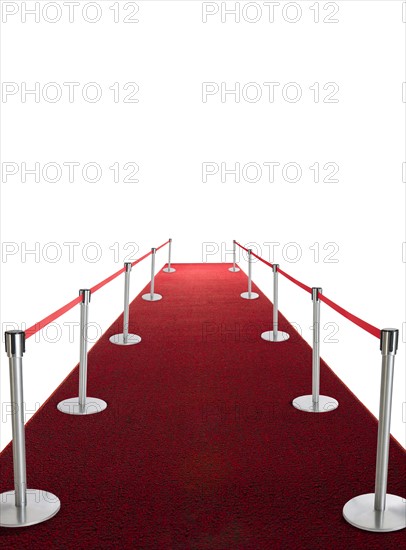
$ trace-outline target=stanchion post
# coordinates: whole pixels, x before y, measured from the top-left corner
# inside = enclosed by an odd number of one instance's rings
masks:
[[[313,325],[312,329],[313,333],[312,371],[312,395],[306,395],[295,398],[292,403],[296,408],[302,411],[316,413],[329,412],[338,408],[338,402],[334,398],[322,395],[320,395],[320,301],[319,296],[322,292],[321,287],[312,287],[313,313]]]
[[[56,496],[45,491],[27,489],[26,476],[26,454],[25,439],[23,385],[23,376],[22,361],[25,350],[25,332],[17,330],[5,331],[5,342],[6,352],[9,359],[10,377],[10,390],[12,410],[13,459],[14,481],[15,490],[0,494],[0,527],[19,527],[37,524],[49,519],[55,515],[60,509],[60,501]]]
[[[320,306],[319,293],[322,293],[322,289],[313,287],[312,290],[313,312],[313,342],[312,365],[312,405],[314,409],[319,407],[320,393]]]
[[[162,295],[158,294],[154,292],[155,266],[155,265],[156,248],[152,248],[151,251],[151,274],[150,293],[145,294],[141,297],[147,301],[157,301],[162,299]]]
[[[248,248],[248,291],[241,294],[242,298],[251,300],[259,298],[259,294],[254,292],[252,292],[252,250]]]
[[[123,325],[123,333],[116,334],[110,337],[109,340],[112,343],[118,345],[133,345],[138,343],[141,341],[141,337],[135,334],[129,334],[128,330],[129,328],[129,302],[130,280],[130,275],[132,268],[131,262],[125,262],[124,265],[125,269],[124,292],[124,302]]]
[[[380,346],[382,357],[382,363],[379,416],[377,443],[375,482],[375,493],[366,494],[355,497],[346,503],[343,509],[343,516],[351,524],[360,529],[377,532],[389,532],[406,528],[406,499],[396,495],[387,494],[387,485],[390,441],[390,432],[392,401],[395,356],[398,348],[399,330],[388,328],[381,330]]]
[[[233,240],[233,267],[229,268],[229,271],[234,272],[239,272],[240,270],[236,265],[236,242],[237,241]]]
[[[269,331],[266,331],[261,334],[261,338],[267,341],[276,342],[281,342],[286,341],[290,337],[288,333],[278,330],[278,272],[279,264],[272,264],[273,276],[273,329]]]
[[[168,267],[164,268],[163,271],[167,273],[172,273],[176,271],[176,269],[171,267],[171,256],[172,242],[172,238],[169,239],[168,258]]]
[[[80,352],[79,375],[79,397],[72,398],[61,401],[57,407],[60,412],[73,415],[85,415],[98,413],[106,409],[107,403],[99,398],[87,397],[87,356],[88,328],[88,310],[92,292],[88,289],[81,289],[78,294],[82,296],[82,301],[80,305]]]

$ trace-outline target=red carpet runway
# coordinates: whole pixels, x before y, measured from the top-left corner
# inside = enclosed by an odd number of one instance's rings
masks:
[[[322,393],[335,397],[341,404],[336,411],[324,414],[301,413],[291,405],[292,399],[311,390],[311,349],[281,315],[279,328],[291,334],[289,341],[275,344],[261,340],[260,333],[271,328],[272,304],[260,293],[260,299],[251,301],[239,298],[248,285],[244,273],[230,273],[226,264],[176,264],[176,274],[158,273],[155,290],[164,296],[160,302],[145,302],[139,295],[130,306],[130,331],[142,336],[141,344],[125,347],[112,345],[107,338],[123,328],[120,317],[89,353],[88,394],[108,401],[108,408],[102,413],[83,417],[64,415],[55,408],[60,400],[78,395],[78,371],[77,367],[26,426],[28,487],[51,491],[61,499],[61,511],[48,522],[22,529],[0,529],[2,547],[18,549],[107,549],[111,548],[236,550],[241,549],[397,549],[404,544],[405,531],[374,534],[351,527],[342,517],[342,506],[354,496],[374,491],[377,421],[322,361],[321,370]],[[388,492],[405,496],[405,452],[393,439],[391,444]],[[0,455],[0,493],[13,488],[11,445]]]

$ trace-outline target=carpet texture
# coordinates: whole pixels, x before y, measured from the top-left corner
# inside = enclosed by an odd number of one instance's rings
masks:
[[[61,499],[61,510],[52,520],[36,526],[18,529],[0,529],[3,548],[27,549],[62,548],[208,549],[388,549],[403,546],[405,531],[386,534],[365,532],[352,527],[342,518],[342,506],[354,496],[374,491],[377,422],[323,361],[321,365],[321,393],[335,397],[341,406],[328,414],[311,414],[298,411],[290,404],[293,398],[311,391],[311,348],[280,314],[280,329],[292,335],[287,342],[274,344],[261,340],[260,333],[271,328],[272,305],[253,284],[253,288],[261,297],[253,302],[239,298],[247,286],[245,273],[230,273],[226,264],[176,264],[175,274],[158,273],[155,290],[164,296],[160,302],[145,302],[140,295],[130,305],[130,331],[142,336],[142,343],[128,347],[114,346],[107,339],[122,328],[121,316],[89,352],[88,395],[107,400],[108,408],[102,413],[83,417],[64,415],[55,408],[60,400],[77,395],[78,366],[29,422],[26,430],[28,487],[49,490]],[[405,496],[405,452],[394,439],[391,443],[388,492]],[[9,445],[0,456],[0,492],[13,489],[12,450]]]

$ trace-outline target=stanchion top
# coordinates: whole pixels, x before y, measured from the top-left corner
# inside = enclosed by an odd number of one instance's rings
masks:
[[[386,328],[381,330],[380,345],[380,350],[382,351],[382,355],[395,355],[397,351],[398,347],[399,331],[398,329],[390,328]]]
[[[90,302],[91,296],[91,290],[89,289],[80,289],[78,294],[82,296],[82,303],[88,304]]]
[[[312,300],[318,300],[319,298],[318,294],[322,294],[322,288],[320,287],[312,287]]]
[[[6,352],[9,358],[14,356],[21,357],[25,351],[25,332],[20,330],[11,330],[5,332],[5,346]]]

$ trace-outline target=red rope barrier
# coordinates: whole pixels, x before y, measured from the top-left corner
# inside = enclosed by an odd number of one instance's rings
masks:
[[[134,266],[153,253],[151,252],[153,251],[149,251],[149,252],[145,254],[145,255],[138,259],[131,263],[132,267]]]
[[[156,247],[156,252],[168,244],[169,244],[169,239],[168,241],[164,243],[157,248]]]
[[[358,326],[377,338],[380,339],[381,333],[379,329],[357,317],[346,310],[340,306],[333,302],[322,294],[319,293],[319,299],[324,302],[339,313]]]
[[[349,312],[319,292],[319,299],[328,305],[333,309],[352,322],[380,340],[381,331],[377,328]],[[312,289],[308,286],[286,273],[282,269],[278,268],[278,272],[286,278],[307,292],[312,293]],[[268,262],[253,252],[250,253],[268,266],[273,267],[271,263]],[[248,250],[236,241],[235,242],[238,246],[248,252]]]
[[[94,286],[90,289],[92,295],[94,293],[111,281],[113,280],[125,271],[125,266],[118,271],[112,275],[108,277],[99,283]]]
[[[76,305],[82,301],[82,297],[80,294],[79,296],[64,306],[60,308],[53,313],[49,315],[41,321],[32,326],[25,331],[26,339],[30,337],[59,317],[71,309]],[[125,271],[125,266],[118,271],[113,274],[97,284],[90,289],[91,293],[92,294],[100,289],[107,284],[113,280]],[[133,266],[140,262],[151,254],[151,251],[146,254],[140,258],[134,261],[131,265]],[[168,241],[160,246],[157,250],[169,243],[169,239]]]
[[[295,284],[304,290],[310,293],[311,294],[312,293],[312,289],[308,286],[294,278],[282,270],[283,269],[278,268],[278,272]]]
[[[235,244],[239,246],[241,248],[247,252],[248,252],[248,249],[246,248],[236,241],[235,240]]]
[[[265,264],[270,267],[273,268],[273,264],[265,260],[264,259],[253,252],[251,252],[252,256],[256,257],[258,259]]]
[[[31,327],[25,330],[25,335],[26,339],[30,337],[59,317],[71,309],[76,305],[82,301],[83,297],[81,295],[76,298],[67,304],[45,318]]]

